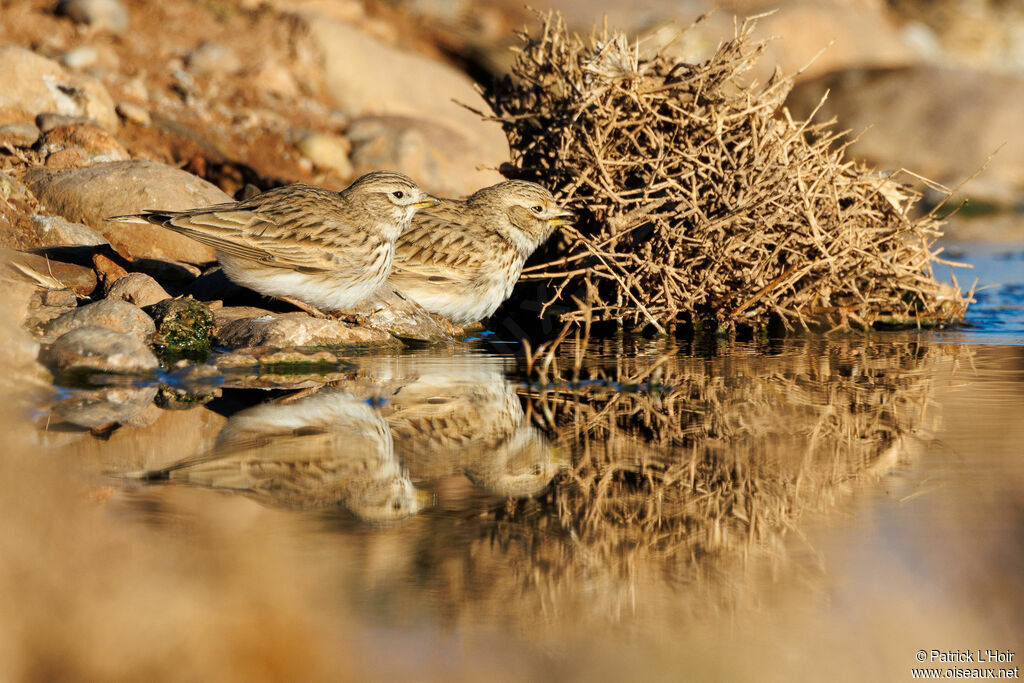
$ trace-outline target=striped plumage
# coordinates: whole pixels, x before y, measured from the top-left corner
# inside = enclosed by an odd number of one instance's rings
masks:
[[[464,201],[444,199],[436,206],[420,212],[414,217],[412,227],[401,235],[396,244],[395,262],[388,282],[428,310],[446,316],[457,324],[463,325],[486,318],[509,296],[526,260],[548,237],[556,227],[572,222],[573,214],[560,206],[550,192],[536,184],[524,181],[507,181],[479,190]]]
[[[408,227],[417,209],[438,203],[407,177],[395,172],[376,172],[364,175],[340,193],[298,183],[268,191],[246,200],[175,212],[154,210],[107,219],[112,221],[153,223],[214,247],[224,272],[231,280],[263,294],[293,300],[326,310],[348,309],[369,297],[384,283],[392,267],[395,240]]]
[[[211,452],[184,460],[160,470],[129,474],[129,478],[156,483],[177,483],[241,494],[268,506],[306,510],[342,505],[362,520],[375,523],[394,522],[416,514],[422,503],[396,457],[389,428],[379,413],[364,401],[345,392],[325,390],[311,396],[286,404],[266,403],[234,414],[222,429]]]

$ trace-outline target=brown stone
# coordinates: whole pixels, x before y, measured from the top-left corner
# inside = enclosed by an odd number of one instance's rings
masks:
[[[42,256],[0,248],[0,259],[7,262],[8,271],[15,273],[20,280],[38,284],[41,280],[52,280],[82,296],[90,295],[97,287],[97,278],[95,272],[90,268],[54,260]]]
[[[47,165],[68,167],[68,163],[63,160],[59,163],[51,164],[49,157],[56,155],[61,152],[80,151],[80,162],[76,165],[128,160],[130,157],[127,151],[108,133],[97,125],[89,124],[75,124],[55,127],[43,135],[38,144],[38,150],[47,157]]]
[[[88,117],[95,120],[108,130],[116,130],[118,122],[113,103],[104,86],[94,79],[84,75],[70,73],[58,63],[20,47],[6,46],[0,48],[0,108],[24,111],[32,116],[42,112],[54,112],[67,115]]]
[[[127,270],[112,259],[101,253],[98,252],[93,254],[92,259],[93,265],[101,283],[105,289],[121,278],[128,274]]]

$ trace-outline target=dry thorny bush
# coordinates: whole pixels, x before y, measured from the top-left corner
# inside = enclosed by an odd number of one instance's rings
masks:
[[[764,44],[751,40],[752,22],[746,22],[706,61],[690,65],[659,54],[645,59],[623,34],[602,32],[585,39],[568,32],[560,14],[546,14],[539,36],[522,35],[524,42],[509,77],[486,92],[489,104],[508,135],[514,163],[507,173],[547,185],[581,214],[580,222],[551,241],[523,277],[550,283],[548,306],[565,303],[592,282],[598,285],[592,312],[598,320],[618,320],[664,331],[680,323],[761,328],[774,319],[788,327],[813,325],[938,324],[962,319],[969,297],[935,279],[930,265],[939,257],[932,244],[941,233],[934,213],[915,218],[910,213],[919,196],[894,180],[844,158],[843,134],[832,130],[832,125],[793,121],[783,105],[793,81],[777,72],[764,86],[744,82],[744,76],[763,53]],[[562,319],[582,320],[578,306]]]
[[[667,355],[655,360],[635,354],[602,364],[579,356],[561,369],[551,353],[537,359],[531,372],[539,381],[521,389],[533,415],[546,424],[561,447],[574,453],[573,466],[559,478],[540,504],[555,520],[555,530],[535,524],[544,517],[520,503],[500,514],[492,538],[514,558],[522,554],[523,581],[539,588],[550,605],[566,589],[597,588],[604,597],[597,607],[618,610],[642,583],[638,576],[659,576],[670,585],[699,584],[697,602],[729,603],[750,586],[734,585],[738,575],[728,569],[753,553],[783,563],[787,537],[808,511],[828,509],[856,482],[884,474],[906,456],[911,445],[923,443],[932,428],[928,407],[935,370],[942,364],[955,363],[961,349],[950,345],[887,344],[803,339],[789,344],[785,353],[774,356],[691,358]]]

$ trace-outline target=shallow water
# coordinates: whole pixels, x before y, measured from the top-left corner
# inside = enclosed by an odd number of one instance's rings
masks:
[[[722,342],[696,350],[659,341],[602,340],[579,350],[568,342],[552,363],[527,371],[523,359],[478,343],[395,356],[362,356],[324,376],[249,379],[217,377],[202,384],[177,383],[177,410],[142,409],[154,388],[117,388],[135,426],[93,434],[71,423],[98,405],[64,392],[51,412],[34,415],[32,460],[4,478],[11,490],[0,517],[29,520],[0,529],[51,541],[9,543],[28,566],[47,566],[52,582],[30,587],[0,571],[0,593],[24,612],[39,611],[40,642],[17,640],[30,677],[130,678],[147,669],[172,679],[211,672],[247,680],[395,677],[418,680],[910,680],[914,666],[1014,668],[1021,650],[1024,556],[1024,357],[1020,260],[963,249],[984,277],[1009,284],[979,296],[968,330],[816,337],[748,344]],[[1014,661],[950,664],[916,660],[921,649],[1011,652]],[[53,649],[61,629],[92,639]]]

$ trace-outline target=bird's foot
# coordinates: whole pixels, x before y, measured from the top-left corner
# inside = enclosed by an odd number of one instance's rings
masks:
[[[289,296],[279,296],[278,299],[293,305],[315,318],[326,319],[333,318],[316,307]]]

